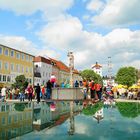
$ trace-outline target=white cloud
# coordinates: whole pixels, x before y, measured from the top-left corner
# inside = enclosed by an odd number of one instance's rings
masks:
[[[70,16],[67,16],[59,20],[56,21],[58,22],[50,22],[44,27],[42,29],[38,34],[41,40],[48,46],[54,48],[58,48],[63,50],[64,49],[68,51],[70,47],[71,48],[74,48],[75,46],[75,42],[76,44],[79,40],[77,41],[80,37],[81,36],[82,26],[81,22],[76,18],[74,18]]]
[[[0,0],[0,9],[12,11],[16,13],[18,15],[30,15],[38,11],[46,12],[51,15],[52,15],[56,14],[61,13],[70,8],[73,4],[73,0],[67,0],[69,1],[63,0],[59,0],[55,1],[51,0],[36,0],[38,1],[32,0]]]
[[[113,69],[117,70],[120,66],[125,65],[134,65],[140,68],[139,63],[140,57],[138,53],[140,49],[140,30],[132,31],[128,29],[119,28],[113,30],[109,33],[103,36],[101,34],[85,31],[80,20],[76,17],[67,14],[66,11],[73,5],[74,1],[72,0],[59,0],[55,1],[45,0],[41,0],[36,2],[36,4],[34,0],[26,1],[28,0],[0,0],[0,9],[4,9],[12,11],[19,15],[22,14],[26,15],[30,15],[38,11],[42,11],[42,15],[45,20],[47,20],[47,24],[39,31],[38,31],[37,35],[42,42],[45,47],[37,48],[37,46],[30,41],[24,37],[12,36],[6,36],[0,35],[0,40],[1,44],[7,45],[14,48],[23,50],[31,53],[36,55],[47,55],[50,57],[56,58],[58,59],[67,55],[66,52],[73,51],[75,56],[75,67],[81,69],[88,68],[97,61],[106,67],[108,56],[111,56],[113,64]],[[103,25],[114,25],[130,23],[137,23],[140,18],[139,11],[140,7],[137,0],[133,0],[128,3],[128,0],[108,0],[107,4],[98,16],[94,17],[94,22]],[[90,1],[88,8],[90,10],[95,10],[102,9],[103,4],[96,0],[94,1]],[[33,23],[27,21],[28,29],[33,28]],[[87,15],[86,18],[90,18]]]
[[[135,24],[139,24],[140,20],[140,7],[139,0],[130,0],[132,1],[125,0],[121,1],[123,0],[108,0],[106,5],[102,11],[100,11],[100,14],[93,17],[94,24],[100,25],[104,25],[108,26],[113,25],[111,26],[118,25],[126,25]]]
[[[128,29],[124,28],[120,28],[112,30],[111,32],[103,36],[103,35],[91,32],[88,32],[84,30],[82,25],[80,21],[76,18],[69,16],[67,16],[62,20],[55,22],[51,22],[46,26],[42,29],[40,33],[38,33],[39,36],[47,47],[48,46],[53,48],[55,47],[66,52],[69,50],[73,50],[75,57],[75,67],[78,68],[82,69],[84,68],[88,68],[97,61],[103,65],[103,66],[107,65],[108,57],[109,56],[113,57],[112,58],[113,63],[113,68],[115,71],[121,66],[127,64],[131,64],[135,61],[139,61],[140,57],[138,53],[140,48],[139,43],[140,45],[140,31],[132,31]]]
[[[15,49],[29,53],[33,55],[37,54],[37,50],[36,48],[37,46],[33,43],[25,38],[26,37],[14,36],[8,36],[0,35],[0,44],[8,46]]]
[[[104,5],[104,3],[100,0],[91,0],[87,5],[87,7],[86,8],[91,11],[98,11],[102,9]]]

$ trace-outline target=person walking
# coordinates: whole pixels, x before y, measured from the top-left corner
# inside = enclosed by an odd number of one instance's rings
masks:
[[[38,82],[35,90],[37,97],[37,103],[41,102],[40,101],[40,95],[41,89],[39,85],[39,84]]]

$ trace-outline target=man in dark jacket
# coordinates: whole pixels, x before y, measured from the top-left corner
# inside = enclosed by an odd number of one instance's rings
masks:
[[[39,82],[36,87],[36,90],[35,91],[37,95],[37,103],[41,102],[40,101],[40,94],[41,90],[39,84]]]
[[[53,85],[52,84],[49,79],[47,83],[46,82],[47,94],[47,99],[50,99],[51,98],[52,88]]]

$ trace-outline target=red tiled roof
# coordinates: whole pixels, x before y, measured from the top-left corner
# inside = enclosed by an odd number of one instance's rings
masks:
[[[102,67],[101,65],[96,62],[96,64],[91,67],[93,68],[97,68],[98,69]]]
[[[34,62],[43,62],[49,64],[51,64],[51,60],[48,59],[41,56],[38,56],[34,58]]]
[[[68,69],[68,65],[67,67],[63,62],[50,58],[53,63],[55,63],[58,68],[63,71],[70,72],[69,67]]]
[[[78,74],[79,74],[79,71],[75,69],[74,69],[73,73]]]

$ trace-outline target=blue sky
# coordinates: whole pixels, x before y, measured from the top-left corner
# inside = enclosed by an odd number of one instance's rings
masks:
[[[75,68],[80,70],[84,69],[89,68],[98,61],[103,67],[103,73],[107,75],[107,68],[108,56],[111,56],[113,74],[115,74],[120,67],[125,66],[133,66],[140,69],[140,57],[139,53],[140,47],[140,7],[139,0],[71,0],[41,0],[37,1],[33,0],[1,0],[0,3],[0,44],[7,45],[10,47],[24,51],[36,55],[48,56],[54,58],[61,60],[67,64],[67,55],[68,51],[73,51],[75,59]]]

